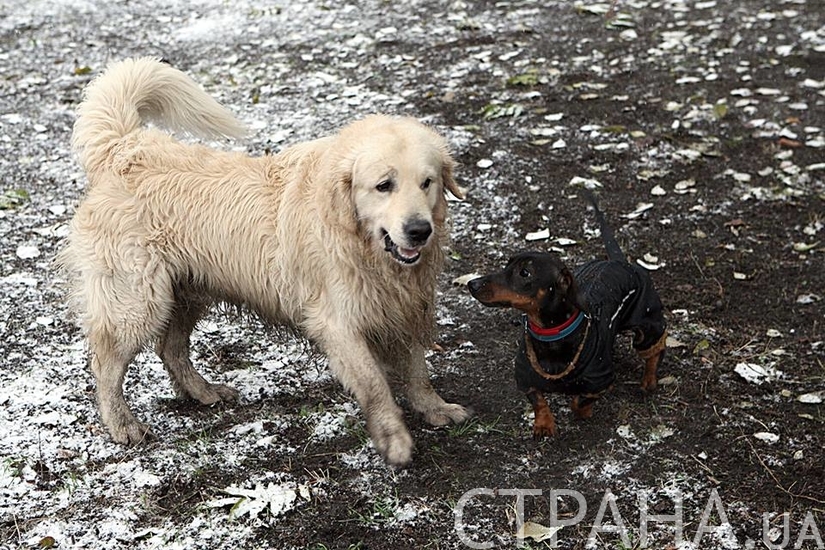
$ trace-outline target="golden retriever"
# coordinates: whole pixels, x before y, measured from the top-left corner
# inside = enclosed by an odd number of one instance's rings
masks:
[[[181,142],[165,132],[146,126],[147,122],[206,138],[242,136],[244,129],[230,113],[181,72],[156,59],[142,58],[116,62],[87,87],[74,128],[73,145],[88,176],[88,189],[73,218],[67,244],[57,257],[71,284],[71,302],[88,341],[101,418],[115,441],[134,445],[150,435],[148,426],[137,420],[124,399],[122,386],[128,365],[141,350],[152,344],[168,373],[177,396],[208,404],[238,398],[235,389],[206,381],[193,367],[188,353],[191,330],[215,301],[240,305],[271,323],[297,327],[328,356],[331,371],[359,402],[375,447],[389,464],[402,465],[410,462],[414,445],[389,383],[398,382],[411,407],[433,425],[464,421],[469,413],[460,405],[447,403],[431,388],[424,351],[432,342],[435,290],[448,236],[446,191],[461,195],[452,174],[454,165],[444,138],[414,119],[374,115],[346,126],[338,134],[292,146],[275,156],[254,157]]]

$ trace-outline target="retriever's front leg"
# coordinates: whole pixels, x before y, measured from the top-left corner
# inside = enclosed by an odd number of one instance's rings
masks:
[[[340,327],[328,327],[318,339],[328,357],[331,371],[349,392],[354,394],[366,418],[367,427],[375,447],[388,464],[402,466],[411,461],[414,444],[412,438],[403,420],[402,411],[395,401],[385,374],[374,357],[363,338]]]
[[[469,411],[459,404],[445,402],[434,389],[431,383],[425,357],[424,347],[415,343],[408,354],[403,355],[399,360],[399,366],[404,390],[412,408],[423,415],[426,422],[432,425],[439,426],[451,423],[460,423],[468,419],[472,415]]]

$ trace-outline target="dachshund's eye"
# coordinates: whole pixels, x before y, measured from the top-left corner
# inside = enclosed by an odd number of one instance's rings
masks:
[[[376,185],[375,189],[380,192],[382,193],[386,193],[391,191],[393,187],[393,184],[391,180],[386,180]]]
[[[426,190],[428,190],[432,182],[431,178],[427,178],[421,185],[421,189]]]
[[[531,277],[531,275],[530,271],[526,268],[522,268],[519,273],[519,275],[523,278],[527,278]]]

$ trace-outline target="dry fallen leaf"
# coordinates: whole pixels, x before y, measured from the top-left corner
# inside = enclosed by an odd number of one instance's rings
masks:
[[[459,286],[466,286],[467,283],[472,280],[481,277],[481,275],[477,273],[470,273],[457,277],[452,280],[452,284]]]
[[[529,538],[539,542],[552,538],[563,526],[547,527],[537,523],[528,521],[524,523],[515,536],[522,540]]]
[[[819,246],[820,241],[810,244],[806,243],[794,243],[793,246],[794,251],[799,252],[807,252]]]
[[[822,392],[818,393],[810,393],[799,395],[797,399],[799,402],[807,404],[821,404],[823,401],[823,396]]]
[[[621,215],[623,218],[630,219],[634,219],[639,217],[643,213],[653,208],[654,204],[652,203],[639,203],[634,211],[628,214]]]
[[[779,441],[780,437],[779,435],[769,432],[758,432],[753,434],[753,437],[767,443],[775,443]]]
[[[796,303],[803,304],[811,304],[817,302],[821,300],[821,296],[814,294],[805,294],[797,296]]]
[[[602,183],[595,179],[591,178],[586,178],[575,176],[570,180],[569,185],[574,186],[580,186],[592,190],[598,188],[603,187]]]
[[[667,386],[675,384],[679,381],[678,380],[677,378],[671,375],[660,378],[658,381],[658,385],[661,386]]]
[[[659,257],[647,253],[640,259],[636,260],[637,264],[650,271],[659,270],[664,264],[659,262]]]
[[[782,371],[771,366],[764,366],[753,363],[746,363],[742,362],[737,364],[733,370],[746,381],[759,385],[766,381],[778,379],[783,375]]]
[[[667,336],[666,341],[666,346],[669,348],[677,348],[684,347],[687,345],[686,344],[682,342],[671,336]]]
[[[528,241],[533,241],[547,239],[550,237],[550,233],[549,229],[545,229],[534,232],[526,233],[525,239]]]

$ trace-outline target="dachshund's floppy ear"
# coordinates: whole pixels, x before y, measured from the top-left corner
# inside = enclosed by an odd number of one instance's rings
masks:
[[[561,273],[559,283],[558,285],[559,293],[564,296],[564,300],[571,304],[576,308],[587,313],[587,306],[584,297],[579,288],[572,273],[566,266]]]

